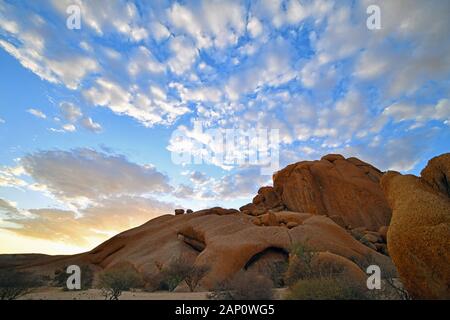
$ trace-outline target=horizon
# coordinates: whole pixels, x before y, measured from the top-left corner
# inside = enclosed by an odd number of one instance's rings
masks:
[[[178,208],[198,210],[218,206],[235,209],[250,202],[261,186],[272,184],[271,172],[301,160],[317,160],[330,152],[358,158],[384,171],[391,170],[418,175],[431,158],[450,151],[450,42],[441,40],[448,38],[450,2],[423,1],[363,1],[161,1],[148,4],[141,1],[116,1],[105,7],[98,1],[46,0],[28,3],[0,0],[0,253],[72,254],[88,251],[114,235]],[[380,28],[369,29],[367,8],[371,5],[379,6],[382,14]],[[224,144],[230,132],[237,137],[232,144]],[[182,162],[177,156],[188,153],[189,160]],[[262,155],[269,150],[270,167]]]

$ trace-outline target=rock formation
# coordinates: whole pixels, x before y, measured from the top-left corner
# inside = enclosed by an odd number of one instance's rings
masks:
[[[341,226],[350,228],[363,227],[376,232],[380,227],[389,225],[391,211],[380,187],[379,181],[383,173],[376,168],[356,158],[345,159],[343,156],[330,154],[317,161],[304,161],[292,164],[274,174],[273,181],[274,187],[264,187],[259,190],[252,203],[240,208],[243,213],[254,215],[260,215],[265,213],[269,210],[274,211],[280,211],[285,209],[296,212],[307,212],[313,214],[327,215]]]
[[[383,176],[381,183],[393,212],[392,220],[387,233],[387,240],[389,252],[397,268],[402,281],[412,297],[424,299],[450,299],[450,201],[448,185],[450,178],[450,154],[445,154],[429,161],[428,165],[422,172],[421,178],[410,175],[404,175],[394,172],[389,172]]]
[[[158,276],[161,267],[167,266],[171,260],[181,256],[192,263],[200,265],[208,265],[211,269],[201,283],[203,288],[212,289],[217,282],[230,278],[240,270],[256,268],[259,261],[287,260],[289,250],[294,243],[306,243],[318,252],[324,252],[324,257],[337,256],[340,262],[345,261],[352,262],[352,275],[356,265],[365,266],[368,261],[373,261],[386,270],[393,270],[393,265],[388,257],[377,252],[357,241],[344,229],[325,216],[284,211],[273,213],[267,223],[259,223],[255,220],[264,220],[266,217],[254,217],[232,210],[215,208],[200,211],[187,215],[165,215],[152,220],[143,225],[120,234],[107,241],[88,253],[73,256],[52,258],[29,265],[25,268],[41,274],[52,276],[54,271],[70,264],[89,265],[95,270],[101,270],[124,262],[131,263],[143,276],[147,283],[152,283],[152,279]]]

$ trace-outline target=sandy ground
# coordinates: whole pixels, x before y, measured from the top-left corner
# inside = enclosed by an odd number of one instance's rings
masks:
[[[43,287],[34,290],[34,291],[20,298],[20,300],[104,300],[101,290],[95,289],[91,289],[84,291],[65,291],[61,288],[47,287]],[[187,292],[154,292],[134,291],[132,292],[123,292],[119,299],[122,300],[207,300],[207,296],[209,292],[193,292],[195,293]],[[279,299],[284,293],[284,289],[277,289],[274,293],[275,297]]]
[[[104,300],[101,290],[95,289],[91,289],[84,291],[65,291],[61,288],[54,288],[46,287],[44,288],[39,288],[28,294],[20,298],[20,300]],[[206,300],[208,292],[193,292],[195,293],[187,292],[155,292],[134,291],[130,292],[123,292],[119,299],[122,300]]]

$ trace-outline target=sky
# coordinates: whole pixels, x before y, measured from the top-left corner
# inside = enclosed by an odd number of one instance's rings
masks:
[[[376,1],[274,0],[236,1],[108,1],[54,0],[16,1],[0,0],[0,253],[25,253],[70,254],[89,250],[113,235],[179,208],[201,209],[216,206],[236,208],[251,201],[260,186],[271,184],[271,172],[298,161],[318,159],[329,152],[355,156],[384,170],[394,170],[418,175],[430,158],[450,151],[450,78],[449,1]],[[371,4],[379,8],[379,28],[369,28],[367,21],[373,14],[367,10]],[[246,134],[259,134],[224,145],[229,131],[241,138]],[[277,160],[269,163],[259,156],[251,163],[249,155],[266,152]],[[180,162],[176,156],[186,154],[189,160]],[[224,153],[232,158],[211,157]]]

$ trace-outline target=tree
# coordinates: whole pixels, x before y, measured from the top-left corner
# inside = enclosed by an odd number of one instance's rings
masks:
[[[99,278],[99,285],[106,300],[118,300],[123,291],[127,291],[133,288],[137,288],[141,286],[143,282],[141,277],[137,270],[133,266],[129,264],[125,264],[123,265],[115,266],[100,273]]]
[[[12,269],[4,269],[0,271],[0,300],[14,300],[28,293],[33,289],[40,285],[40,281],[34,277],[29,273],[24,272],[20,272]]]
[[[203,265],[199,266],[194,265],[183,257],[179,257],[179,258],[172,260],[166,268],[161,267],[162,279],[163,285],[160,287],[166,287],[169,291],[173,291],[183,280],[187,285],[191,292],[195,291],[200,281],[206,274],[209,270],[209,267]]]

